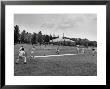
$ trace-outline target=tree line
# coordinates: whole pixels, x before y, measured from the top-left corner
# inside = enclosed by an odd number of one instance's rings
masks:
[[[18,25],[14,26],[14,44],[21,43],[34,44],[35,44],[39,43],[40,45],[44,43],[49,43],[50,41],[51,40],[59,37],[55,36],[53,37],[50,33],[50,35],[45,34],[47,35],[43,35],[41,31],[40,31],[37,33],[33,32],[33,33],[26,32],[24,29],[20,34],[20,30]]]
[[[51,34],[49,35],[45,34],[47,35],[42,34],[42,32],[40,31],[37,33],[33,32],[33,33],[26,32],[24,29],[20,34],[20,30],[18,25],[15,25],[14,28],[14,44],[22,44],[26,43],[27,44],[33,44],[31,45],[36,44],[41,44],[39,45],[44,44],[48,44],[51,42],[49,41],[57,38],[59,38],[59,36],[54,36],[56,35],[52,36]],[[89,41],[88,39],[74,38],[70,38],[64,37],[64,38],[72,40],[75,42],[74,45],[74,46],[77,45],[82,45],[88,47],[89,46],[93,46],[97,47],[97,42],[95,41]],[[72,46],[70,42],[67,43],[67,41],[65,45],[64,43],[63,45]]]

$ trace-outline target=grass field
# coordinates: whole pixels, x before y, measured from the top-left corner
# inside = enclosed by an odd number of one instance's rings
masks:
[[[96,53],[93,57],[92,51],[89,49],[85,49],[85,53],[83,54],[73,55],[57,56],[47,57],[43,57],[32,59],[30,61],[30,57],[29,56],[31,51],[32,45],[24,44],[18,44],[14,46],[14,60],[15,58],[14,65],[14,75],[17,76],[96,76],[97,74],[97,55]],[[59,46],[47,45],[49,46],[36,46],[36,49],[34,55],[36,56],[57,55],[55,52],[56,52],[56,48]],[[18,56],[18,51],[21,45],[23,45],[25,49],[27,56],[27,64],[24,64],[22,59],[19,62],[19,64],[15,64],[15,62]],[[60,46],[60,53],[59,55],[64,54],[77,54],[77,51],[75,47],[64,46]]]

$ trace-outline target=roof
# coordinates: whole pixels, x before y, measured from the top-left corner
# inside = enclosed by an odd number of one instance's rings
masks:
[[[53,39],[53,42],[60,42],[65,41],[74,42],[76,42],[69,39],[68,39],[64,38],[66,39],[60,38],[55,38],[57,39]],[[52,41],[52,40],[50,41],[51,43]]]

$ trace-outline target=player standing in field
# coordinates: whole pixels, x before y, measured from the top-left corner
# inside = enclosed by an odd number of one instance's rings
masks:
[[[34,55],[35,47],[33,46],[31,50],[31,56],[30,54],[31,58],[35,59],[34,58]]]
[[[79,45],[77,45],[76,49],[77,47],[77,54],[79,54]]]
[[[59,50],[60,52],[59,47],[57,47],[56,52],[58,54],[59,54]]]
[[[85,48],[82,48],[82,54],[86,53],[85,52]]]
[[[94,56],[96,51],[94,47],[92,49],[93,56]]]
[[[19,50],[19,55],[17,60],[16,61],[17,64],[20,59],[24,59],[24,63],[26,63],[26,55],[25,57],[26,54],[24,50],[24,47],[22,45]]]

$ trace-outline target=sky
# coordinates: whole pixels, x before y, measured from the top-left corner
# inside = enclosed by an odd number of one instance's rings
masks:
[[[97,41],[97,15],[95,14],[15,14],[14,17],[14,26],[17,25],[19,26],[20,31],[25,30],[26,30],[26,32],[34,33],[33,32],[39,33],[37,32],[42,31],[42,34],[46,34],[50,35],[51,33],[51,35],[55,34],[57,36],[59,35],[61,37],[63,36],[63,32],[65,37],[76,38],[82,38],[82,39],[86,38],[92,41]]]

